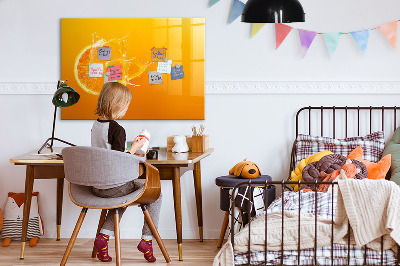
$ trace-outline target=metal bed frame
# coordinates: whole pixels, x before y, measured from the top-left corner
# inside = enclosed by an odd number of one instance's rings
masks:
[[[296,139],[299,134],[299,126],[300,114],[304,111],[308,111],[308,134],[311,135],[312,128],[311,123],[311,114],[313,110],[319,111],[320,119],[320,136],[324,136],[324,110],[331,110],[332,116],[333,139],[336,137],[336,112],[344,112],[344,121],[340,122],[344,123],[345,137],[348,137],[349,113],[356,112],[357,118],[357,136],[360,136],[360,112],[369,111],[369,130],[372,134],[373,117],[373,113],[381,111],[381,130],[384,131],[385,127],[385,114],[387,110],[393,112],[393,130],[396,129],[397,112],[400,108],[396,107],[371,107],[373,106],[365,107],[347,107],[338,107],[334,106],[330,107],[310,107],[302,107],[296,114]],[[336,181],[328,182],[323,182],[317,181],[313,182],[295,181],[253,181],[251,180],[243,182],[235,186],[231,195],[235,195],[236,190],[240,187],[247,186],[263,188],[265,192],[266,198],[268,198],[268,187],[272,185],[281,186],[282,190],[282,195],[287,190],[291,190],[288,185],[297,184],[300,188],[300,184],[315,185],[315,192],[317,191],[319,185],[330,184],[333,190],[338,183]],[[267,207],[267,201],[265,201],[265,238],[264,261],[258,265],[272,265],[267,263],[267,234],[268,230]],[[234,219],[235,215],[234,200],[232,196],[231,205],[231,230],[230,234],[232,247],[234,248]],[[334,193],[332,193],[332,217],[331,226],[332,230],[331,245],[331,260],[333,265],[334,261],[333,238],[333,230],[334,218],[333,214],[334,208]],[[307,265],[318,265],[316,253],[317,245],[317,215],[315,215],[315,231],[313,264]],[[247,265],[251,265],[251,251],[250,247],[251,239],[251,220],[250,218],[248,223],[249,231],[249,241],[247,247]],[[280,265],[283,265],[284,237],[284,219],[282,215],[282,231],[280,257]],[[295,161],[296,156],[295,152],[296,140],[293,145],[291,156],[289,177],[291,171],[296,168]],[[350,226],[349,224],[347,238],[347,265],[350,265]],[[301,252],[300,245],[301,239],[299,230],[298,236],[297,265],[305,265],[300,263],[300,256]],[[383,259],[383,235],[381,238],[381,250],[380,265],[385,265]],[[400,265],[400,246],[397,245],[398,251],[395,265]],[[363,246],[364,252],[364,261],[363,265],[367,265],[367,261],[366,246]],[[318,201],[317,194],[315,193],[315,213],[317,213],[317,203]],[[299,216],[298,225],[300,228],[300,203],[298,212]],[[282,197],[282,212],[284,212],[284,197]],[[250,188],[250,198],[252,198],[253,191]],[[299,200],[301,203],[301,193],[299,189]]]

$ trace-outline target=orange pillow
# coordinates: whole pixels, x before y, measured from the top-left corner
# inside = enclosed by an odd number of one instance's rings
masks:
[[[388,172],[391,165],[391,154],[388,154],[382,158],[379,162],[375,163],[367,161],[363,159],[363,151],[361,146],[356,147],[353,151],[346,157],[350,159],[355,159],[365,164],[367,168],[368,172],[368,179],[372,179],[376,180],[385,178],[387,173]]]

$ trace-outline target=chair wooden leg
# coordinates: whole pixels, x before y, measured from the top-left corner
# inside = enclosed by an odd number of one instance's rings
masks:
[[[121,254],[120,239],[120,235],[119,218],[119,214],[118,209],[115,209],[114,220],[114,225],[115,243],[116,261],[116,265],[119,266],[121,265]]]
[[[105,221],[105,218],[107,213],[107,209],[103,209],[100,216],[98,227],[96,235],[96,236],[95,240],[97,238],[103,225]],[[97,251],[94,245],[93,244],[92,257],[92,258],[96,258],[97,252]]]
[[[152,219],[150,214],[145,205],[140,205],[140,207],[141,207],[145,217],[145,219],[151,230],[153,235],[155,238],[164,257],[167,263],[170,263],[171,261],[171,260],[167,251],[164,245],[156,227]]]
[[[84,219],[87,212],[87,208],[82,208],[82,210],[77,222],[74,230],[71,237],[65,252],[61,262],[60,265],[63,266],[65,265],[71,252],[73,246],[78,234]]]
[[[226,211],[225,214],[223,222],[221,229],[221,231],[219,239],[217,246],[217,248],[220,248],[222,245],[228,224],[229,220],[229,211]]]

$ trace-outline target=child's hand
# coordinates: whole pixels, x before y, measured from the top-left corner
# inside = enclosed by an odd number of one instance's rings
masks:
[[[130,150],[129,148],[129,152],[132,154],[135,154],[136,152],[137,151],[144,145],[147,140],[144,138],[142,138],[136,137],[134,141],[133,141]]]
[[[135,154],[137,153],[133,154],[139,157],[145,157],[149,151],[149,150],[148,148],[145,154]]]

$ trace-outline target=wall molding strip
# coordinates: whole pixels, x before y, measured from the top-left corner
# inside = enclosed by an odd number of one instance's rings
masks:
[[[211,81],[206,83],[205,93],[213,95],[226,94],[400,94],[400,81],[325,81],[321,82],[317,81],[273,81],[269,82],[265,81],[261,82],[247,81]],[[6,95],[21,94],[48,94],[52,95],[56,87],[56,82],[52,83],[19,83],[15,82],[13,83],[0,83],[0,94]]]

